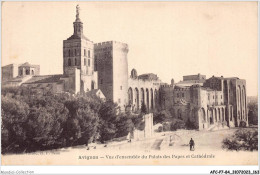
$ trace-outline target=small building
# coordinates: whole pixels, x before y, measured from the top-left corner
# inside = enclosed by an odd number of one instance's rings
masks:
[[[97,98],[102,100],[103,101],[107,100],[106,99],[105,95],[104,95],[100,89],[96,89],[86,92],[86,95],[92,98]]]

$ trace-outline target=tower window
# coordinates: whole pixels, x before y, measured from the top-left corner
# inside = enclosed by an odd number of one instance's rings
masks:
[[[102,82],[99,83],[103,84],[103,79],[99,80]]]
[[[68,66],[71,66],[71,59],[69,57],[68,62]]]
[[[84,49],[84,56],[86,56],[86,49]]]
[[[75,57],[75,67],[77,64],[77,59]]]
[[[184,93],[182,93],[182,97],[184,97]]]
[[[88,66],[90,66],[90,59],[88,59]]]
[[[71,53],[69,49],[68,53],[70,57],[71,55]]]
[[[95,86],[95,84],[93,80],[91,83],[91,89],[93,90]]]
[[[77,52],[75,48],[75,57],[77,54]]]
[[[88,56],[90,59],[90,50],[88,50]]]
[[[95,57],[94,63],[95,63],[94,67],[94,71],[97,71],[97,59]]]
[[[34,70],[33,71],[32,69],[31,74],[34,75]]]
[[[86,58],[84,58],[84,65],[86,65]]]

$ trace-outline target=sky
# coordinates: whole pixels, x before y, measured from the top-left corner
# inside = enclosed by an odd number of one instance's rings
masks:
[[[247,95],[252,96],[258,95],[258,42],[257,34],[258,30],[257,22],[258,18],[257,9],[257,2],[2,2],[2,51],[1,60],[2,66],[13,63],[19,64],[26,62],[41,65],[41,75],[52,74],[63,74],[63,42],[73,34],[73,25],[76,13],[76,4],[81,5],[80,18],[83,23],[84,34],[95,43],[107,41],[118,41],[127,43],[129,47],[128,58],[128,72],[135,68],[138,74],[147,73],[156,73],[163,82],[169,83],[172,78],[177,82],[182,80],[182,76],[201,73],[209,78],[213,76],[238,77],[247,81]]]

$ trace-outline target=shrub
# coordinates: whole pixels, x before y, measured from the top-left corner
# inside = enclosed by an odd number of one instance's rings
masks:
[[[248,111],[249,109],[248,116],[248,120],[249,124],[257,125],[258,123],[258,105],[257,100],[256,102],[252,102],[248,103]]]
[[[154,114],[154,118],[153,122],[154,124],[166,122],[170,120],[171,116],[169,112],[165,110],[161,110],[163,111],[155,112]]]
[[[143,129],[144,131],[145,124],[144,126],[143,116],[141,115],[136,115],[132,116],[132,121],[134,125],[135,128],[142,131]]]
[[[234,135],[224,139],[222,143],[223,143],[222,147],[223,149],[232,150],[237,150],[235,151],[244,150],[249,151],[258,150],[258,132],[255,128],[254,130],[248,129],[240,129],[235,132]]]
[[[191,129],[196,129],[196,127],[193,121],[192,123],[189,118],[188,119],[185,124],[186,128],[186,129],[193,130]]]
[[[170,129],[172,131],[176,131],[178,129],[185,129],[185,122],[183,120],[175,119],[171,122]]]
[[[122,113],[119,119],[117,123],[116,121],[117,132],[116,133],[116,137],[120,137],[127,136],[129,132],[131,132],[129,133],[133,132],[134,128],[134,124],[131,118],[132,118],[131,115],[122,115]]]
[[[163,125],[163,131],[170,131],[171,127],[170,128],[171,124],[172,123],[166,122],[164,122]]]
[[[245,121],[240,121],[240,122],[239,126],[245,128],[247,124]]]
[[[149,113],[148,112],[146,105],[145,106],[144,102],[142,102],[141,107],[141,113],[145,114]]]
[[[163,127],[161,126],[158,127],[158,132],[162,132],[163,131]]]

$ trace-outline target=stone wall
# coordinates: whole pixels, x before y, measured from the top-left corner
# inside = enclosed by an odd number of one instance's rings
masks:
[[[7,81],[18,76],[18,65],[16,64],[9,64],[11,65],[4,66],[2,67],[2,71],[1,78],[2,76],[2,81]]]
[[[143,131],[137,130],[135,129],[133,134],[133,138],[136,140],[140,140],[149,138],[153,136],[154,135],[153,120],[153,113],[150,113],[143,116],[143,121],[145,122],[145,126]]]
[[[146,106],[148,110],[153,109],[155,109],[159,104],[159,90],[161,81],[159,80],[146,80],[135,78],[128,78],[128,104],[132,106],[132,110],[135,111],[137,111],[141,109],[141,106],[143,102]]]

